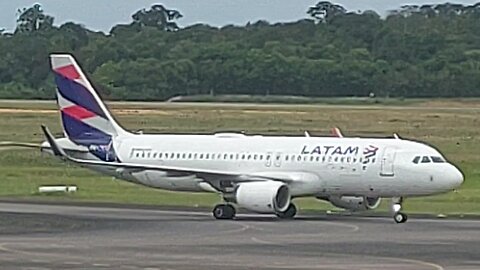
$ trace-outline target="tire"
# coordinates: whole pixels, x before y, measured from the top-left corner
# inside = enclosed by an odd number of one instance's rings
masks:
[[[222,204],[215,206],[212,212],[213,216],[217,219],[222,219],[224,220],[229,219],[233,219],[235,215],[236,211],[234,207],[230,205],[226,204]]]
[[[400,212],[394,215],[394,221],[398,224],[404,223],[406,222],[408,218],[407,215],[404,214]]]
[[[282,219],[293,219],[297,212],[297,209],[295,205],[291,203],[285,212],[281,212],[277,213],[277,216]]]

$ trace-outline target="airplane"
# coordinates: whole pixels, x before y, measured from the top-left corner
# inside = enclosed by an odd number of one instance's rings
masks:
[[[345,138],[337,128],[333,137],[315,137],[306,132],[304,137],[247,135],[240,133],[218,133],[210,135],[151,134],[133,133],[126,130],[117,123],[72,55],[66,54],[52,54],[50,58],[57,88],[57,99],[65,138],[55,138],[46,126],[41,126],[47,140],[41,146],[41,150],[52,154],[66,162],[73,163],[130,182],[158,189],[192,192],[214,192],[221,195],[223,202],[214,207],[212,212],[215,219],[234,219],[238,208],[242,208],[257,213],[276,215],[279,219],[292,219],[297,213],[297,208],[293,202],[295,198],[312,197],[329,202],[337,207],[352,211],[365,211],[377,208],[382,198],[392,198],[391,207],[393,219],[397,224],[407,222],[407,215],[401,211],[404,198],[444,193],[455,189],[463,183],[464,177],[461,171],[447,160],[438,150],[424,143],[403,139],[396,135],[392,138]]]

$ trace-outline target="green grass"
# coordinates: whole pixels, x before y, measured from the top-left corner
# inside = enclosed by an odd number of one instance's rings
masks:
[[[262,106],[249,104],[243,105],[194,105],[174,104],[112,103],[113,113],[126,128],[148,132],[161,133],[177,132],[182,133],[210,133],[220,131],[243,131],[249,134],[277,134],[302,135],[306,129],[313,135],[328,134],[331,127],[339,126],[347,136],[389,136],[395,132],[406,138],[411,138],[427,142],[439,148],[448,158],[462,169],[466,176],[466,183],[456,192],[429,197],[409,199],[405,204],[405,211],[453,214],[480,213],[480,140],[478,124],[480,113],[480,107],[476,108],[478,101],[455,101],[442,100],[433,102],[426,102],[408,107],[350,107],[299,105],[288,105]],[[0,198],[18,198],[67,201],[112,202],[178,206],[210,207],[221,199],[216,194],[191,194],[171,192],[152,189],[120,181],[116,181],[81,168],[66,166],[55,159],[32,150],[15,151],[3,148],[0,152]],[[59,137],[61,133],[58,116],[54,104],[13,103],[24,111],[8,111],[11,105],[7,106],[0,102],[0,130],[0,141],[16,141],[39,142],[44,141],[39,126],[46,123]],[[51,184],[76,184],[80,189],[76,194],[48,196],[36,194],[37,186]],[[334,209],[331,205],[312,199],[299,199],[298,204],[303,209]],[[387,206],[383,204],[380,210],[385,210]]]

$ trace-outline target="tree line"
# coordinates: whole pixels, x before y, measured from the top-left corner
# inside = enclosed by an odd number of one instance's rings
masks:
[[[175,96],[239,94],[260,95],[293,95],[319,97],[359,96],[406,97],[480,97],[480,3],[473,5],[452,4],[426,5],[405,5],[382,16],[371,10],[351,12],[339,5],[323,1],[306,8],[305,19],[294,22],[272,24],[266,21],[259,21],[242,26],[228,25],[221,27],[198,24],[180,28],[175,21],[183,16],[180,11],[169,9],[159,4],[132,14],[132,23],[116,25],[107,33],[93,31],[73,21],[56,27],[53,15],[49,15],[39,4],[18,10],[17,27],[13,33],[0,31],[0,98],[33,98],[50,99],[54,97],[55,88],[47,56],[53,52],[65,52],[74,54],[106,98],[120,100],[164,100]]]

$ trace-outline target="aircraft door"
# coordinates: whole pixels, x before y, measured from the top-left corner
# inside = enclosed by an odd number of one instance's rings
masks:
[[[273,154],[272,152],[268,152],[266,156],[265,162],[265,166],[267,167],[271,167],[272,163]]]
[[[394,176],[394,164],[396,152],[397,151],[393,148],[387,147],[384,152],[381,161],[381,169],[380,174],[381,176],[390,177]]]
[[[275,158],[274,163],[276,167],[280,167],[281,165],[282,153],[279,153],[279,152],[275,154]]]

